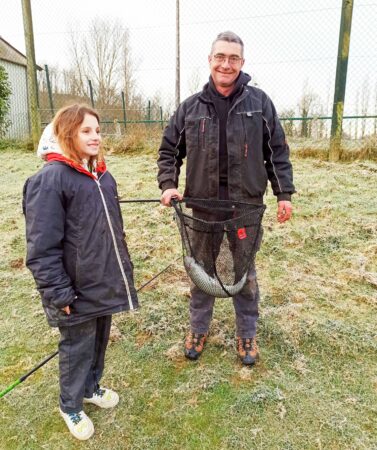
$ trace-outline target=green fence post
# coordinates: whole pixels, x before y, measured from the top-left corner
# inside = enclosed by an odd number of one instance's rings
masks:
[[[38,147],[39,140],[41,133],[41,122],[40,113],[38,105],[38,89],[36,75],[36,68],[34,44],[34,40],[31,7],[30,0],[22,0],[22,6],[24,29],[26,54],[27,60],[27,83],[28,89],[29,111],[30,118],[32,139],[34,147]]]
[[[89,88],[90,94],[91,104],[94,109],[95,106],[94,102],[93,89],[91,80],[88,79]]]
[[[46,79],[48,92],[50,107],[52,117],[54,117],[54,107],[53,102],[51,85],[50,81],[48,65],[45,65]]]
[[[344,102],[346,86],[347,71],[349,51],[353,6],[353,0],[342,0],[342,11],[339,37],[338,54],[336,75],[334,97],[330,142],[329,157],[329,161],[338,161],[340,157],[341,142],[342,134],[342,125],[344,109]]]
[[[121,92],[122,100],[123,115],[124,127],[126,131],[126,125],[127,121],[126,116],[126,111],[125,96],[124,91]]]

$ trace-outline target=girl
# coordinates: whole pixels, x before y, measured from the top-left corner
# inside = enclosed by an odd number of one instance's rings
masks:
[[[92,403],[103,408],[110,408],[118,403],[119,397],[116,393],[99,385],[103,370],[105,352],[109,337],[112,314],[128,309],[132,310],[138,307],[136,291],[134,287],[132,265],[124,237],[123,224],[115,180],[107,170],[105,163],[99,155],[101,141],[98,114],[92,109],[84,105],[75,104],[61,109],[56,115],[52,125],[45,129],[38,152],[47,162],[37,174],[27,180],[24,189],[24,210],[26,221],[27,255],[26,264],[33,274],[49,324],[60,328],[61,338],[59,346],[60,392],[60,412],[70,431],[79,440],[89,439],[94,431],[93,424],[83,410],[83,403]]]

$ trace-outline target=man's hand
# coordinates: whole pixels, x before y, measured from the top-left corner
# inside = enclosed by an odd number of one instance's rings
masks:
[[[291,218],[292,214],[292,205],[290,201],[279,201],[278,204],[277,219],[279,223],[283,223]]]
[[[168,189],[164,191],[162,195],[160,200],[162,205],[165,206],[171,206],[171,199],[174,198],[180,201],[184,198],[183,197],[179,192],[177,189],[173,188],[174,189]]]
[[[70,307],[69,305],[63,308],[61,309],[68,315],[70,315]]]

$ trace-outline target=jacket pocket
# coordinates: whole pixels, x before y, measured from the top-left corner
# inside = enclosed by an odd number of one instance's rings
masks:
[[[66,314],[63,310],[56,307],[49,303],[42,300],[42,303],[43,307],[48,323],[54,326],[59,325],[57,326],[63,325],[69,322],[71,317],[71,315]]]
[[[205,151],[208,141],[209,128],[210,124],[211,117],[207,116],[202,116],[195,118],[190,118],[186,119],[185,124],[186,145],[189,152],[198,150]]]

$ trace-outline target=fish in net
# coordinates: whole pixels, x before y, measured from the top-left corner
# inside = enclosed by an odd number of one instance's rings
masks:
[[[183,260],[186,271],[192,282],[201,290],[209,295],[217,297],[232,297],[240,292],[245,286],[249,270],[254,263],[256,253],[258,249],[258,238],[265,206],[229,200],[215,200],[184,198],[181,202],[173,201],[175,216],[181,236],[183,249]]]

